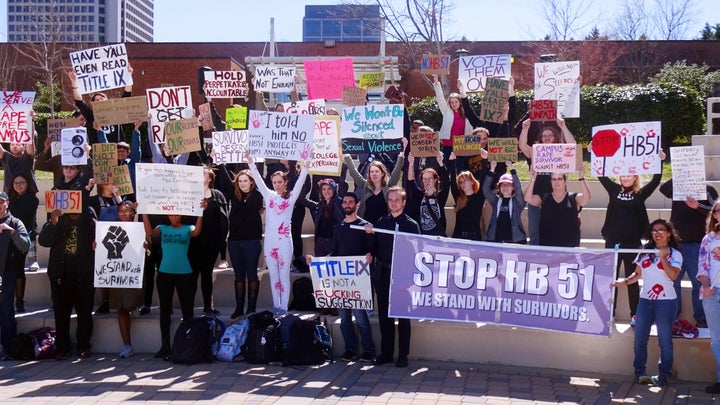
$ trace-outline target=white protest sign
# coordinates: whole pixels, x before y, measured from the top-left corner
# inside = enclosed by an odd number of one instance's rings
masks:
[[[580,61],[535,63],[535,71],[534,100],[557,100],[557,107],[558,115],[567,118],[576,118],[580,116],[579,84],[578,79],[580,75]]]
[[[308,160],[313,146],[314,124],[314,116],[298,114],[293,114],[274,112],[250,111],[248,130],[248,143],[249,153],[254,157],[260,157],[304,161]]]
[[[133,81],[128,69],[128,61],[125,43],[121,43],[73,52],[69,54],[73,69],[77,77],[78,90],[82,94],[101,91],[133,85]]]
[[[260,65],[255,68],[254,85],[255,92],[256,91],[275,93],[289,93],[293,90],[295,82],[295,67],[284,67],[273,65]]]
[[[511,75],[511,54],[497,54],[495,55],[478,55],[464,56],[460,58],[458,68],[458,78],[462,83],[467,92],[479,92],[484,90],[486,77],[495,77],[505,79],[509,79]]]
[[[610,176],[652,174],[661,173],[661,161],[659,156],[661,144],[661,121],[630,123],[605,125],[592,128],[591,171],[596,176]],[[596,142],[597,138],[601,138],[603,142]]]
[[[85,127],[76,127],[74,128],[65,128],[61,130],[61,161],[62,165],[86,165],[88,156],[84,148],[87,143],[87,131]]]
[[[207,98],[246,98],[248,93],[248,88],[245,71],[241,70],[234,70],[232,71],[204,71],[204,77],[205,81],[203,86],[203,90]]]
[[[289,113],[312,115],[326,115],[326,107],[324,99],[314,99],[312,100],[302,100],[285,103],[281,103],[284,109],[284,112]]]
[[[96,240],[94,276],[94,288],[133,288],[140,289],[143,285],[143,272],[145,256],[145,250],[144,246],[145,236],[144,226],[142,222],[97,221],[96,226]]]
[[[200,202],[204,197],[203,178],[203,166],[193,166],[166,164],[157,164],[137,163],[135,167],[136,175],[136,193],[138,205],[138,213],[168,215],[172,214],[177,215],[202,216]]]
[[[194,111],[192,107],[191,90],[190,86],[176,86],[174,87],[166,87],[147,89],[146,93],[148,101],[148,107],[150,116],[149,131],[152,136],[153,143],[165,143],[164,123],[168,121],[192,118],[194,115]]]
[[[386,105],[374,105],[347,107],[343,109],[341,117],[341,129],[342,149],[344,153],[398,153],[402,151],[402,143],[404,119],[404,111],[402,105],[396,104],[388,104]]]
[[[314,146],[308,166],[310,174],[334,176],[340,175],[342,162],[341,161],[340,132],[340,116],[315,116],[314,131]]]
[[[0,142],[5,143],[18,143],[27,144],[32,142],[31,130],[32,126],[32,120],[30,113],[36,92],[3,91],[0,103]]]
[[[688,196],[700,201],[707,199],[706,175],[704,153],[704,145],[693,146],[670,147],[672,175],[673,195],[673,201],[684,201]]]
[[[211,156],[214,164],[239,163],[247,163],[243,156],[247,148],[248,138],[248,130],[231,130],[229,131],[217,131],[212,133],[212,149]]]
[[[577,171],[576,162],[576,144],[547,144],[537,143],[533,145],[533,157],[532,159],[534,172],[555,173],[571,173]]]
[[[314,257],[310,265],[310,271],[313,284],[317,308],[335,308],[371,310],[373,306],[370,273],[370,267],[365,256],[344,256],[342,257]]]

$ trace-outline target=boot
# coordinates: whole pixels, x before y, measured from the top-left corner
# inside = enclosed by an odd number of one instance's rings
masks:
[[[235,295],[236,307],[234,312],[232,313],[231,318],[234,319],[244,314],[244,304],[246,287],[244,282],[240,282],[236,281],[234,285],[235,287]]]
[[[24,298],[26,282],[26,278],[17,278],[16,281],[16,313],[24,313],[25,311],[24,302]]]
[[[248,283],[248,305],[247,314],[256,312],[256,304],[259,292],[259,281],[253,281]]]

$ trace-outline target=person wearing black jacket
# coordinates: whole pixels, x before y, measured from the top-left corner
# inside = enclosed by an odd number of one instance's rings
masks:
[[[420,224],[421,233],[427,235],[446,236],[446,224],[445,207],[450,191],[450,177],[447,169],[443,164],[443,154],[439,152],[436,158],[439,165],[437,168],[426,168],[421,173],[422,187],[416,184],[414,169],[414,158],[411,152],[408,156],[408,186],[412,191],[412,197],[406,212],[412,218]]]

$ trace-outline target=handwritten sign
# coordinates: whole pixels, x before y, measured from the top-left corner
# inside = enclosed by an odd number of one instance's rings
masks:
[[[410,139],[409,143],[411,152],[415,157],[433,157],[437,156],[440,150],[439,132],[422,132],[419,131],[410,133]]]
[[[367,100],[367,89],[362,88],[358,87],[346,87],[348,86],[344,87],[343,86],[342,104],[348,106],[356,106],[365,105]]]
[[[510,54],[492,54],[490,55],[476,55],[464,56],[459,59],[458,74],[458,78],[462,83],[467,92],[475,92],[484,91],[486,78],[493,77],[509,79],[511,75],[511,61],[512,59]]]
[[[402,144],[404,117],[403,106],[396,104],[382,105],[373,105],[349,107],[343,109],[341,127],[342,149],[344,153],[397,153],[402,152]]]
[[[707,199],[706,174],[704,148],[702,144],[697,146],[670,147],[671,157],[673,196],[673,201],[685,201],[686,197],[692,197],[700,201]]]
[[[204,77],[205,81],[203,85],[203,90],[207,98],[243,98],[247,97],[248,91],[248,86],[245,71],[241,70],[234,70],[230,71],[204,71]]]
[[[66,128],[61,130],[61,161],[62,165],[87,165],[87,155],[84,147],[87,143],[87,131],[85,127],[77,127],[73,128]]]
[[[92,145],[93,155],[93,175],[97,184],[112,184],[112,167],[117,166],[118,164],[117,143],[96,143]]]
[[[485,121],[497,123],[504,123],[503,111],[508,103],[509,89],[509,81],[492,77],[487,77],[481,108],[481,119]]]
[[[210,103],[198,104],[198,111],[199,119],[202,125],[202,131],[209,131],[214,129],[214,124],[212,118]]]
[[[610,176],[652,174],[661,173],[661,162],[659,156],[661,144],[661,121],[645,122],[605,125],[592,128],[593,137],[597,134],[605,134],[615,132],[620,135],[620,144],[612,155],[602,156],[597,156],[594,147],[591,152],[591,171],[596,176]]]
[[[84,94],[133,85],[133,81],[132,77],[128,71],[128,61],[125,43],[121,43],[73,52],[69,54],[70,60],[77,78],[77,83],[80,94]]]
[[[95,120],[100,126],[105,126],[129,123],[142,122],[146,121],[148,116],[148,106],[146,97],[140,96],[134,97],[126,97],[93,102],[92,104]]]
[[[249,119],[248,142],[249,153],[253,156],[272,158],[304,161],[308,159],[313,146],[314,128],[314,116],[273,112],[251,111]]]
[[[146,92],[149,112],[151,118],[149,123],[152,136],[153,143],[165,143],[164,134],[164,123],[170,121],[193,117],[194,113],[192,106],[191,90],[190,86],[175,86],[173,87],[164,87],[149,89]]]
[[[18,143],[27,144],[32,142],[31,130],[32,128],[32,121],[30,113],[36,92],[3,91],[0,103],[0,142],[7,143]]]
[[[360,74],[359,83],[359,87],[367,89],[380,87],[384,87],[385,81],[385,76],[384,72],[375,72],[373,73],[364,73]]]
[[[517,138],[489,138],[487,147],[488,155],[487,161],[505,162],[507,161],[514,162],[518,161],[518,153]]]
[[[240,107],[231,107],[226,109],[226,128],[231,129],[247,129],[247,117],[248,107]]]
[[[56,210],[60,210],[64,213],[82,213],[82,191],[78,190],[49,190],[45,192],[45,206],[48,213]]]
[[[155,164],[137,163],[135,167],[136,173],[138,212],[148,214],[202,216],[200,201],[204,198],[203,179],[203,166],[193,166],[166,164]]]
[[[551,144],[537,143],[533,145],[533,169],[535,172],[556,173],[569,173],[577,171],[576,144]]]
[[[95,262],[94,267],[94,287],[101,288],[133,288],[140,289],[143,285],[143,273],[145,254],[144,242],[145,238],[144,224],[140,222],[116,221],[98,221],[95,228],[96,236]]]
[[[247,163],[243,155],[247,149],[248,141],[248,130],[231,130],[229,131],[220,131],[212,133],[212,151],[210,155],[215,164],[240,163]]]
[[[449,74],[450,55],[445,55],[443,54],[439,55],[427,54],[423,54],[421,62],[421,73],[426,75],[437,74],[441,75],[444,74]]]
[[[326,115],[326,105],[324,99],[315,99],[311,100],[302,100],[285,103],[281,103],[286,113],[300,114],[313,115]]]
[[[128,165],[120,165],[118,166],[111,167],[113,184],[114,186],[118,187],[120,195],[126,195],[133,194],[134,190]]]
[[[530,100],[529,109],[529,117],[531,121],[553,121],[557,120],[557,100]]]
[[[315,116],[314,128],[313,149],[310,160],[308,164],[309,173],[319,175],[338,176],[341,172],[341,167],[340,124],[340,116]]]
[[[352,58],[343,58],[339,59],[310,61],[307,60],[302,63],[305,71],[308,93],[308,97],[312,99],[320,98],[327,99],[342,99],[342,94],[343,86],[354,86],[355,82]]]
[[[345,256],[341,257],[314,257],[310,265],[310,271],[313,284],[316,304],[318,308],[332,308],[361,309],[368,310],[373,308],[373,304],[369,264],[364,256]]]
[[[73,118],[69,118],[65,119],[47,119],[47,136],[50,138],[52,142],[60,142],[61,138],[61,130],[65,128],[75,127],[77,124],[77,119]]]
[[[295,84],[295,77],[296,71],[294,67],[284,67],[273,65],[258,65],[255,70],[254,83],[254,90],[257,91],[275,93],[288,93],[292,92]]]
[[[557,100],[557,110],[560,115],[566,118],[576,118],[580,116],[579,84],[578,79],[580,75],[580,63],[576,61],[565,62],[535,63],[535,72],[534,99],[539,100]]]
[[[196,118],[190,118],[188,119],[178,120],[167,122],[164,127],[166,144],[169,154],[173,155],[192,152],[201,150],[202,146],[198,130],[198,123]]]
[[[480,135],[470,135],[466,136],[452,136],[453,150],[457,156],[471,156],[480,155],[482,147],[481,139]]]

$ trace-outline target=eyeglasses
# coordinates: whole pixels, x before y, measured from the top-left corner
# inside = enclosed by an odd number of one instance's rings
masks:
[[[14,181],[13,184],[16,185],[24,185],[28,183],[25,181]]]
[[[664,229],[653,229],[652,228],[651,233],[656,234],[662,234],[666,233],[666,230]]]

